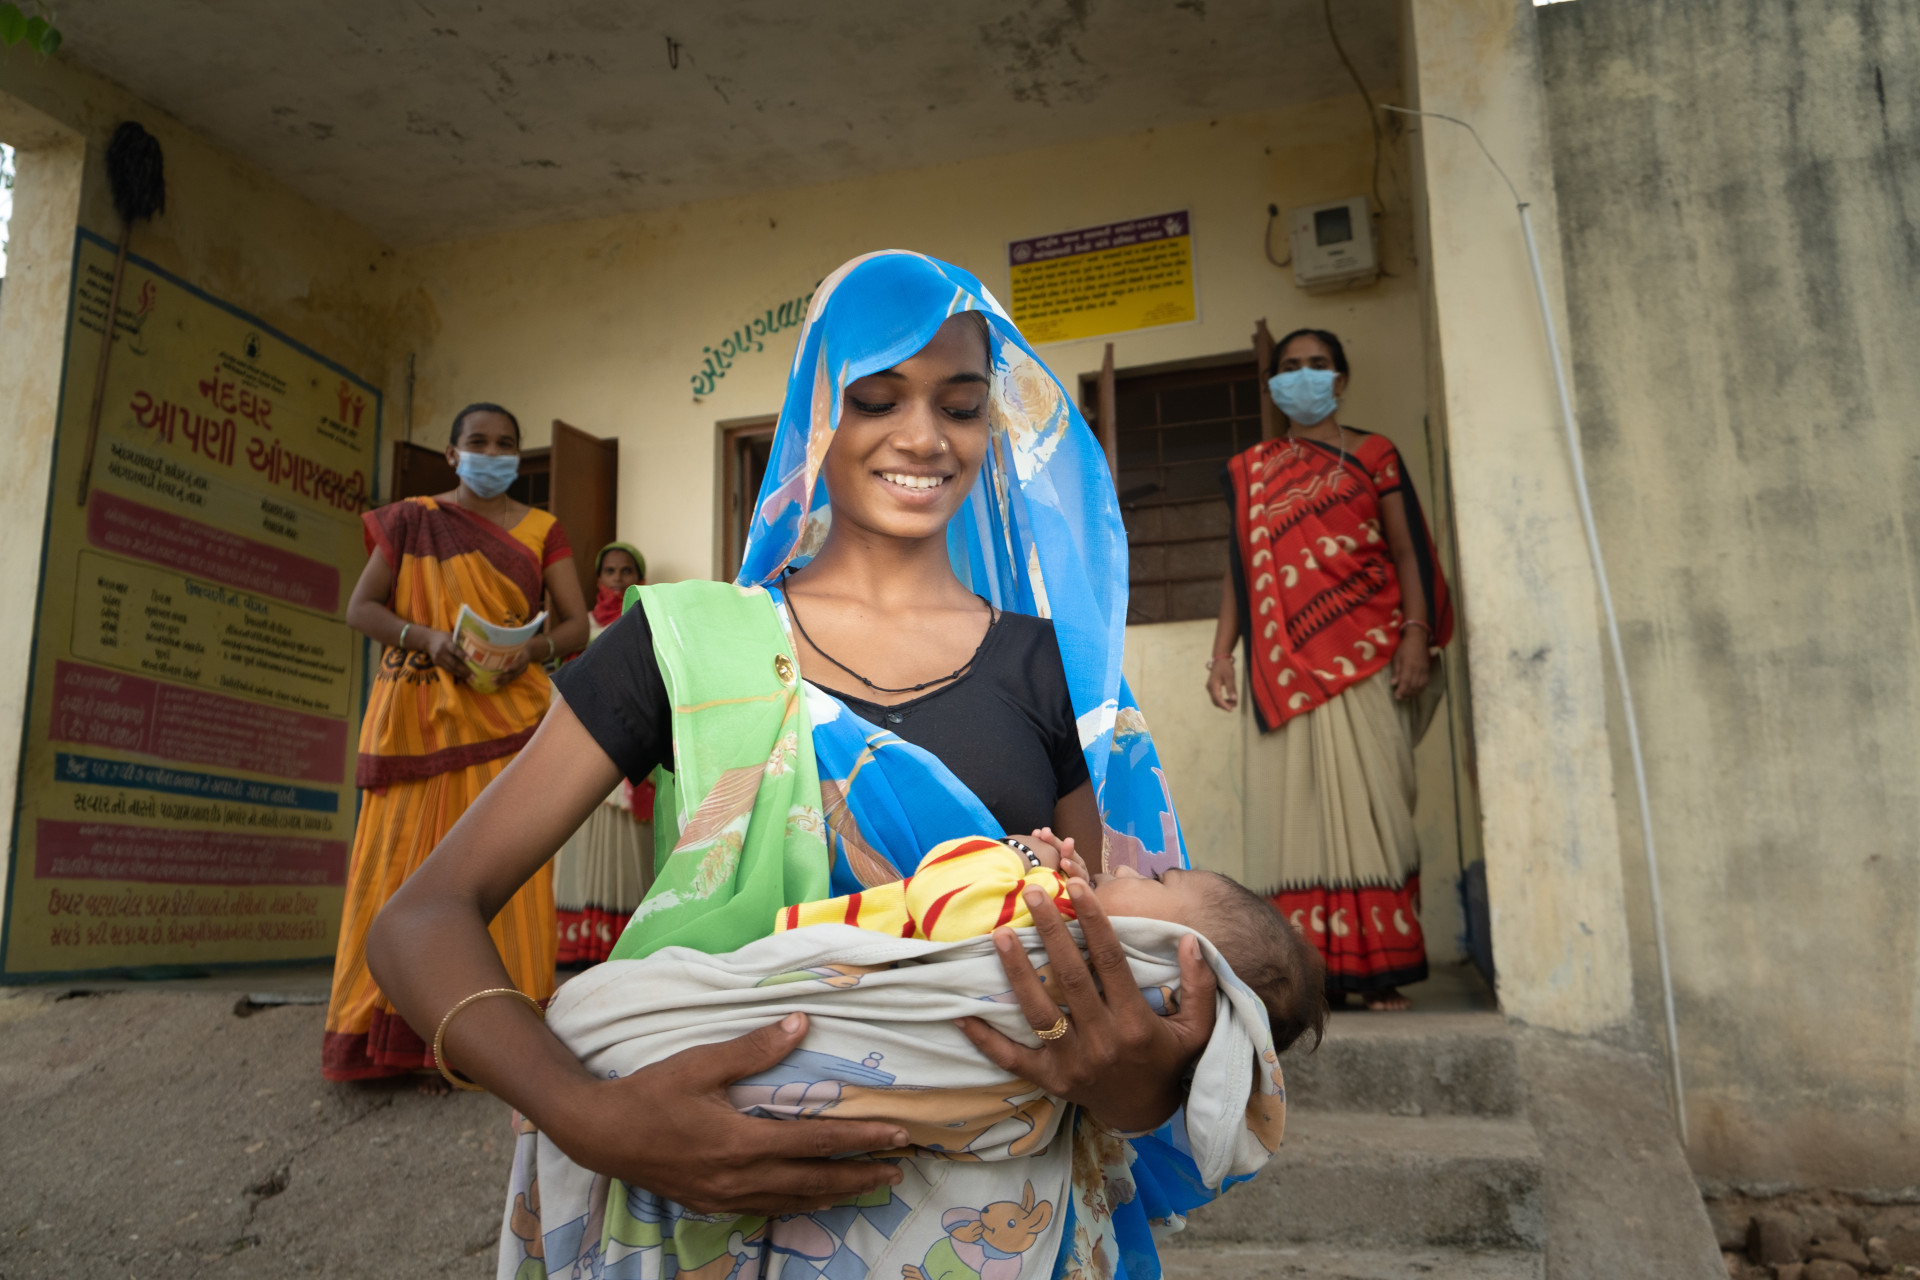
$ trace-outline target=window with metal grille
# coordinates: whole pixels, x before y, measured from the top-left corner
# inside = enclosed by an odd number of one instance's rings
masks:
[[[1116,378],[1118,494],[1130,545],[1129,625],[1215,617],[1231,536],[1231,517],[1219,477],[1226,460],[1261,440],[1260,383],[1253,359],[1238,357],[1216,363],[1159,372],[1120,373]]]

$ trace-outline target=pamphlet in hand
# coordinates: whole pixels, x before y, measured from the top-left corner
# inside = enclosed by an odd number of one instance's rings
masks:
[[[525,625],[518,627],[504,627],[486,621],[463,603],[456,623],[455,634],[457,645],[471,668],[471,687],[480,693],[495,693],[501,687],[496,674],[506,669],[514,653],[539,632],[546,616],[544,611]]]

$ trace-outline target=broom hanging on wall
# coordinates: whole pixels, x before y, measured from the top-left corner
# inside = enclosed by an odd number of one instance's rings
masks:
[[[78,505],[85,506],[89,496],[91,472],[113,344],[117,337],[118,304],[134,223],[150,219],[164,209],[165,193],[163,159],[158,141],[136,122],[125,121],[116,128],[105,154],[112,201],[122,220],[122,231],[106,309],[103,335],[88,418],[78,488]]]

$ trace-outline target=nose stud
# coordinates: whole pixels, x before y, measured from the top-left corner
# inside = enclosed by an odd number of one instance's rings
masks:
[[[942,437],[940,441],[940,451],[945,452],[949,450],[949,443],[946,438]]]

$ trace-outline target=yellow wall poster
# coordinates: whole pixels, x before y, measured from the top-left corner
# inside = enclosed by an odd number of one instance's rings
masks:
[[[11,835],[0,972],[6,978],[291,961],[331,956],[336,941],[355,814],[352,723],[361,705],[361,645],[342,622],[347,596],[365,558],[359,515],[372,500],[381,402],[374,387],[254,319],[133,256],[128,258],[89,484],[82,495],[81,470],[116,247],[85,231],[79,233],[16,814]]]
[[[1009,247],[1010,308],[1013,319],[1031,343],[1046,343],[1081,339],[1125,331],[1194,321],[1197,317],[1189,212],[1181,211],[1012,242]]]

